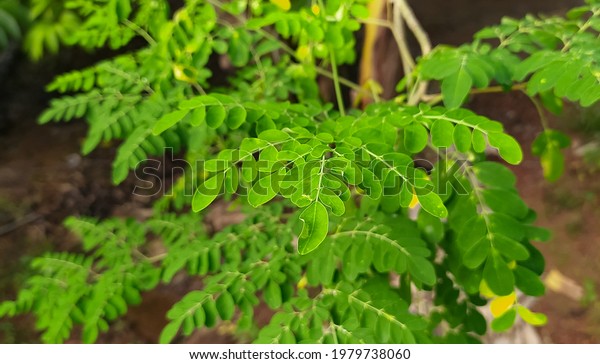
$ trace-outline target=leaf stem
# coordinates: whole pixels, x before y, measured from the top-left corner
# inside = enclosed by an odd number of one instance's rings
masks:
[[[397,0],[397,4],[400,8],[402,16],[404,19],[408,28],[409,28],[415,37],[420,46],[422,56],[423,56],[431,52],[432,48],[431,42],[428,35],[419,22],[417,18],[406,0]]]
[[[139,35],[143,37],[151,46],[155,46],[157,43],[148,32],[133,22],[127,19],[125,19],[122,21],[124,25],[131,29]]]
[[[549,128],[546,116],[544,109],[538,100],[533,96],[527,95],[535,107],[540,119],[540,122],[544,130],[548,130]]]
[[[490,86],[485,88],[473,89],[468,93],[471,95],[492,93],[506,92],[507,90],[501,85],[496,85],[494,86]],[[423,95],[421,99],[431,105],[435,105],[442,101],[442,94],[433,94]],[[508,91],[519,91],[524,90],[527,84],[525,83],[517,83],[512,86]]]
[[[334,87],[338,106],[341,116],[345,116],[345,112],[343,98],[341,91],[340,82],[337,65],[333,48],[330,45],[329,49],[333,79]]]

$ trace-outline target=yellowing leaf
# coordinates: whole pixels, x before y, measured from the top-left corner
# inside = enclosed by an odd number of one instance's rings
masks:
[[[297,49],[297,55],[298,59],[302,61],[306,61],[310,60],[311,52],[310,48],[304,44]]]
[[[536,326],[544,326],[547,322],[547,318],[545,314],[539,313],[535,313],[531,311],[527,308],[523,306],[517,307],[517,311],[520,317],[526,322],[531,325]]]
[[[516,293],[514,292],[509,295],[495,298],[491,303],[490,308],[491,312],[494,317],[499,317],[505,313],[509,309],[513,306],[516,300]]]
[[[297,286],[298,289],[303,289],[307,286],[308,282],[306,275],[303,275],[301,279],[298,281]]]
[[[320,8],[319,6],[315,4],[316,5],[312,5],[311,10],[312,11],[314,15],[319,15],[320,13]]]
[[[271,0],[271,2],[283,10],[286,11],[290,10],[291,6],[291,4],[290,0]]]
[[[188,83],[193,83],[196,81],[186,73],[190,72],[190,70],[186,68],[187,67],[179,64],[178,64],[174,64],[172,68],[175,79]]]
[[[417,196],[414,192],[414,188],[413,191],[412,199],[409,205],[409,208],[414,208],[419,202],[419,200]]]
[[[493,298],[496,296],[491,290],[487,284],[488,283],[484,280],[481,280],[479,290],[481,294],[482,295],[487,298]]]

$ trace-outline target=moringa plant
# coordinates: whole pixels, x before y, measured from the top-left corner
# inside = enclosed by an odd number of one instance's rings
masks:
[[[560,111],[564,98],[587,107],[600,99],[600,1],[589,0],[563,17],[504,18],[500,25],[482,29],[469,45],[433,47],[406,1],[331,0],[327,1],[189,0],[178,10],[161,0],[71,1],[65,6],[81,15],[82,25],[70,38],[83,47],[123,47],[138,37],[147,43],[89,68],[60,75],[47,88],[61,94],[40,117],[40,123],[83,118],[90,126],[81,150],[85,155],[107,142],[120,141],[113,167],[114,184],[124,181],[132,170],[148,170],[147,156],[161,156],[167,147],[186,156],[187,171],[154,206],[154,216],[145,221],[70,217],[64,224],[82,239],[84,253],[49,253],[33,260],[33,272],[15,299],[0,304],[0,316],[33,312],[44,342],[61,342],[69,338],[75,325],[82,326],[82,341],[91,343],[133,304],[141,303],[142,293],[183,274],[202,277],[203,289],[190,292],[170,309],[159,342],[170,342],[191,334],[196,328],[217,326],[219,320],[232,321],[259,343],[414,343],[477,342],[489,326],[481,312],[490,301],[493,331],[508,331],[518,317],[531,325],[544,325],[546,317],[519,304],[523,296],[543,296],[544,259],[533,243],[548,240],[549,232],[534,225],[536,214],[519,198],[514,174],[504,165],[522,162],[521,144],[504,131],[503,124],[463,108],[470,95],[485,92],[525,92],[539,110]],[[340,66],[358,63],[356,32],[374,27],[387,27],[395,38],[404,74],[393,100],[382,100],[375,79],[361,84],[340,75]],[[532,146],[549,180],[558,179],[565,164],[560,150],[569,144],[568,138],[543,122],[544,130]],[[201,219],[217,198],[246,214],[243,222],[209,233]],[[254,314],[261,300],[275,313],[266,327],[258,327]],[[332,82],[336,101],[329,103],[320,95],[319,79]],[[407,43],[408,31],[419,41],[420,53],[416,60]],[[349,93],[355,97],[354,107],[347,103]],[[381,18],[379,9],[390,10]]]

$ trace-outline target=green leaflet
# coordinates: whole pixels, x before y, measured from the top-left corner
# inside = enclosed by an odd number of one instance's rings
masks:
[[[562,175],[564,171],[564,156],[559,149],[552,145],[550,145],[544,149],[540,156],[540,160],[544,175],[547,180],[553,182],[559,179]]]
[[[489,254],[483,271],[483,277],[492,291],[499,296],[509,295],[513,290],[514,286],[514,275],[503,258],[492,250]]]
[[[207,107],[206,116],[206,121],[208,125],[212,128],[217,128],[223,123],[227,116],[227,113],[224,106],[220,105],[213,106]]]
[[[217,173],[217,174],[203,182],[203,184],[195,191],[192,202],[192,208],[194,212],[198,212],[204,209],[214,201],[221,191],[223,184],[224,178],[222,173]]]
[[[190,120],[190,124],[193,126],[198,126],[202,124],[202,122],[204,122],[206,118],[206,107],[202,105],[194,109],[193,110],[191,114]]]
[[[428,260],[422,257],[418,256],[410,256],[408,260],[408,266],[411,273],[415,278],[424,283],[430,285],[434,285],[436,281],[436,277],[434,268]]]
[[[246,120],[247,114],[246,109],[240,106],[236,106],[229,110],[226,121],[227,126],[231,129],[236,129],[240,127]]]
[[[117,184],[122,182],[127,176],[130,167],[135,166],[144,159],[145,159],[146,155],[143,151],[141,155],[136,153],[141,145],[148,142],[151,131],[144,127],[140,127],[133,131],[126,142],[122,144],[113,163],[113,183]],[[163,140],[157,139],[158,142]],[[159,145],[157,149],[161,149]]]
[[[558,131],[548,129],[538,135],[532,144],[532,150],[533,154],[539,156],[545,177],[548,181],[554,182],[560,178],[564,170],[564,157],[560,150],[570,146],[570,140],[568,136]]]
[[[451,109],[458,108],[464,101],[472,87],[473,81],[468,72],[461,66],[456,73],[444,79],[441,86],[442,94],[445,106]]]
[[[180,121],[189,113],[188,110],[178,110],[165,115],[160,119],[159,119],[152,130],[154,135],[159,135],[166,130],[170,128]]]
[[[478,130],[474,130],[472,133],[472,142],[473,150],[478,153],[482,153],[485,151],[487,144],[485,135],[482,131]]]
[[[278,191],[278,178],[271,174],[267,174],[267,175],[257,180],[249,191],[248,196],[248,201],[253,207],[257,207],[266,203],[271,200],[277,195]],[[276,170],[275,174],[278,173]]]
[[[484,219],[480,216],[476,215],[465,222],[456,239],[458,245],[463,251],[463,262],[465,266],[471,269],[477,268],[479,266],[487,259],[491,248],[491,243],[488,237],[488,230]]]
[[[488,133],[488,140],[490,145],[498,149],[500,156],[506,161],[511,164],[515,165],[520,163],[523,158],[522,151],[518,142],[511,136],[506,134],[500,133]]]
[[[215,326],[217,322],[219,315],[218,309],[214,301],[209,299],[204,302],[201,307],[204,310],[205,314],[205,326],[210,328]],[[199,306],[194,306],[197,307]]]
[[[525,260],[529,257],[529,253],[525,247],[515,240],[505,236],[501,234],[493,235],[492,243],[495,249],[497,250],[510,260]]]
[[[469,247],[466,250],[463,258],[465,266],[472,269],[479,267],[487,258],[489,254],[491,247],[491,243],[489,239],[484,236],[479,239]]]
[[[486,205],[494,211],[506,214],[519,219],[523,218],[528,214],[529,210],[527,206],[519,196],[518,194],[510,190],[494,188],[487,188],[482,191],[481,195],[485,201]]]
[[[263,297],[268,306],[272,309],[276,309],[280,307],[282,303],[282,293],[281,288],[274,280],[269,280],[269,282],[265,288],[263,293]]]
[[[433,122],[430,132],[431,136],[432,144],[437,147],[449,147],[453,144],[453,139],[454,125],[450,122],[446,120],[440,119]]]
[[[216,307],[219,313],[219,316],[224,320],[229,320],[233,317],[235,310],[235,304],[234,300],[232,296],[228,291],[223,291],[219,296],[216,301]]]
[[[492,329],[497,332],[504,332],[509,330],[514,324],[516,317],[516,309],[512,308],[508,310],[502,315],[494,319],[491,324]]]
[[[426,128],[422,125],[418,123],[413,123],[404,128],[404,143],[405,147],[409,152],[413,153],[417,153],[421,151],[426,147],[428,139],[428,133]]]
[[[563,108],[563,102],[561,98],[556,95],[551,91],[548,91],[540,93],[540,100],[546,109],[556,115],[561,115]],[[567,75],[571,75],[567,70],[564,74]]]
[[[243,66],[247,64],[250,58],[249,37],[246,32],[240,33],[236,31],[232,37],[230,41],[231,41],[228,51],[231,61],[234,66],[239,67]]]
[[[338,195],[328,189],[322,189],[319,198],[322,203],[330,208],[333,214],[339,216],[343,215],[345,211],[345,207],[344,203]]]
[[[172,321],[165,326],[161,332],[159,339],[159,343],[163,344],[167,344],[171,342],[175,337],[181,325],[181,323],[176,321]]]
[[[421,194],[418,191],[417,196],[418,200],[422,208],[432,215],[441,218],[447,217],[448,212],[441,199],[438,195],[432,192]]]
[[[524,267],[517,266],[514,271],[516,286],[524,293],[531,296],[542,296],[545,292],[545,288],[544,284],[541,279],[537,274],[530,270]]]
[[[463,125],[457,125],[454,129],[453,136],[454,144],[456,145],[456,149],[461,152],[465,153],[471,150],[471,141],[472,137],[471,132],[467,126]]]
[[[457,72],[462,64],[461,60],[453,50],[445,47],[440,47],[423,59],[421,63],[422,68],[421,72],[425,78],[441,80],[451,76]]]
[[[475,164],[472,168],[478,180],[485,185],[492,187],[496,187],[504,189],[513,189],[516,183],[516,177],[508,168],[499,163],[488,161],[484,161]]]
[[[522,81],[526,76],[551,63],[557,59],[561,55],[557,52],[551,51],[541,51],[536,53],[529,57],[518,65],[515,70],[514,76],[513,76],[516,81]]]
[[[445,226],[443,222],[438,218],[428,213],[424,210],[420,210],[417,221],[419,228],[426,239],[430,242],[436,244],[440,242],[443,238],[445,233]]]
[[[303,228],[298,240],[298,250],[300,254],[308,254],[319,246],[324,240],[328,233],[329,221],[329,217],[326,209],[322,203],[318,201],[315,201],[308,206],[307,206],[299,216],[300,220],[303,221]]]

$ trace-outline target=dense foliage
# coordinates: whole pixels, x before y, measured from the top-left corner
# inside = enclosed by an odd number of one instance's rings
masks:
[[[203,289],[190,292],[171,308],[160,342],[169,342],[200,327],[212,327],[220,320],[234,320],[239,330],[255,331],[254,311],[261,300],[277,313],[257,334],[256,342],[291,343],[299,342],[348,343],[476,342],[488,329],[480,307],[491,301],[492,329],[502,332],[511,328],[517,316],[531,324],[542,325],[547,318],[518,304],[521,295],[542,296],[544,259],[531,242],[547,240],[548,232],[533,225],[536,215],[519,197],[513,173],[500,162],[487,160],[496,153],[508,164],[519,164],[523,157],[519,143],[505,132],[502,124],[461,107],[471,93],[518,90],[528,93],[539,110],[561,111],[563,97],[587,107],[600,99],[600,3],[591,0],[565,17],[504,19],[500,25],[479,31],[472,43],[458,47],[440,46],[430,50],[428,41],[405,0],[394,1],[393,17],[385,21],[369,14],[369,0],[345,0],[292,2],[283,0],[186,1],[182,8],[170,10],[165,0],[71,0],[64,3],[80,26],[68,36],[70,45],[122,48],[138,37],[148,44],[85,69],[58,76],[47,89],[67,95],[54,99],[39,122],[85,119],[90,129],[81,150],[86,155],[106,141],[121,140],[113,168],[113,181],[118,184],[150,156],[161,155],[166,148],[184,152],[190,164],[185,174],[155,206],[155,216],[143,222],[118,219],[69,218],[65,225],[82,238],[84,253],[50,253],[34,260],[33,273],[15,300],[0,304],[0,316],[33,311],[44,342],[61,342],[70,337],[73,325],[83,325],[82,341],[92,342],[133,304],[141,303],[141,293],[184,273],[203,277]],[[340,77],[337,67],[357,63],[356,34],[364,25],[393,28],[405,72],[395,100],[380,100],[377,89]],[[547,126],[533,145],[549,180],[559,178],[564,164],[560,149],[568,146],[568,138]],[[210,235],[201,223],[204,211],[220,196],[246,213],[245,221]],[[335,92],[335,105],[322,101],[317,78],[331,78]],[[417,37],[423,54],[414,60],[407,47],[403,24]],[[344,106],[344,89],[371,103],[363,109]],[[426,296],[433,297],[426,311],[416,304]],[[157,239],[165,253],[148,255]],[[215,58],[228,65],[215,76]],[[429,94],[439,86],[440,94]]]

